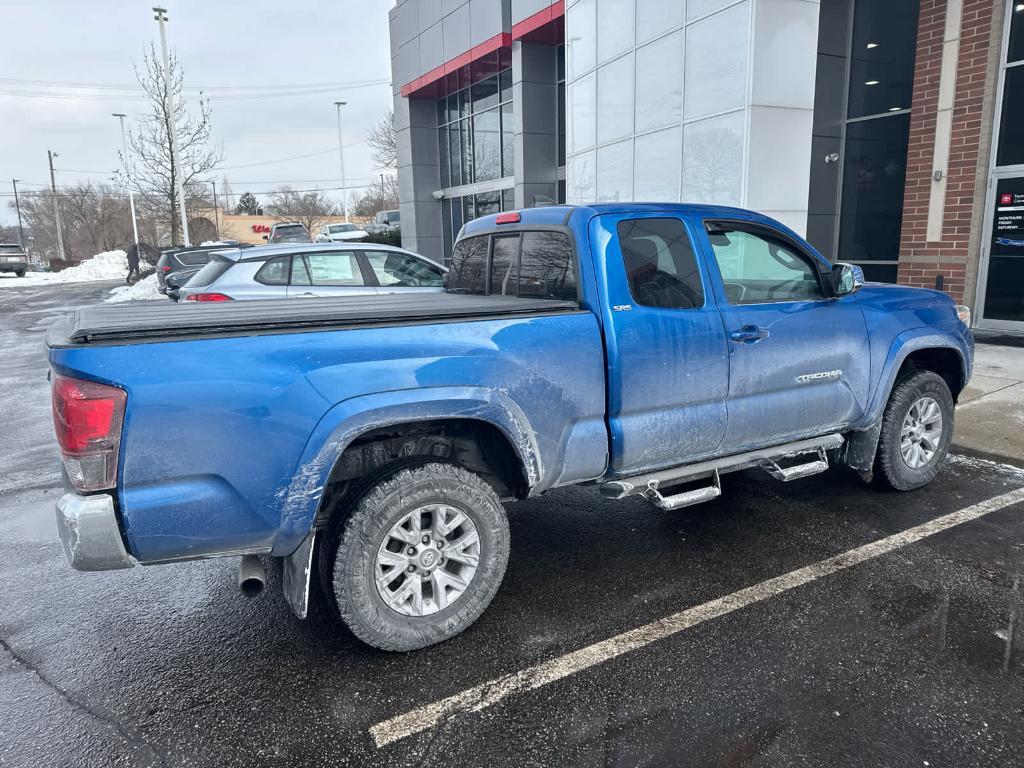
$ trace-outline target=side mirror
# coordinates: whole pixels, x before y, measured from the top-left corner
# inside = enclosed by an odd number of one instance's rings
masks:
[[[269,236],[267,235],[263,235],[262,238],[265,241],[269,241]]]
[[[838,297],[854,293],[864,284],[864,274],[861,267],[852,263],[838,262],[832,267],[833,295]]]

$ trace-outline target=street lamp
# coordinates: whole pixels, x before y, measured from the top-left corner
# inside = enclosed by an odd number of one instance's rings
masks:
[[[342,101],[333,102],[337,109],[337,120],[341,181],[343,209],[345,222],[349,223],[349,216],[347,198],[347,187],[345,175],[344,154],[343,138],[341,116],[341,109],[348,102]]]
[[[125,167],[126,179],[126,186],[128,190],[129,196],[134,242],[137,252],[139,244],[139,239],[134,196],[131,184],[132,180],[130,174],[128,162],[128,147],[126,137],[125,120],[127,116],[123,113],[112,113],[113,116],[119,119],[122,136],[123,150],[123,162]]]
[[[153,7],[154,19],[159,23],[162,51],[163,74],[167,97],[168,138],[172,164],[176,172],[176,190],[179,203],[183,242],[186,247],[191,246],[188,229],[182,169],[179,162],[176,135],[174,92],[171,77],[165,27],[165,23],[168,19],[166,9],[159,7]]]

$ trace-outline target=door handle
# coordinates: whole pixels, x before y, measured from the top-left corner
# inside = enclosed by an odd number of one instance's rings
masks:
[[[756,343],[769,337],[770,333],[767,329],[751,325],[744,325],[739,329],[731,332],[730,337],[733,341],[749,344]]]

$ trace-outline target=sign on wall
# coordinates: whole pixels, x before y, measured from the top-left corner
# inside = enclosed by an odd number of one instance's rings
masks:
[[[993,218],[991,250],[991,256],[1024,256],[1024,178],[1005,178],[997,180],[996,203]]]

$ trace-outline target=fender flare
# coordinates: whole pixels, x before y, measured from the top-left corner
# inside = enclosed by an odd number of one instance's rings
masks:
[[[324,414],[313,431],[290,483],[280,491],[280,522],[273,549],[275,556],[291,554],[311,531],[329,475],[340,456],[353,441],[366,432],[397,423],[451,418],[481,421],[498,428],[510,442],[522,465],[528,487],[533,488],[543,476],[543,467],[534,432],[521,408],[506,393],[494,389],[475,387],[438,387],[410,389],[376,393],[351,398],[335,404]]]
[[[942,348],[956,352],[960,360],[962,379],[967,382],[969,374],[968,364],[969,352],[951,335],[936,331],[934,327],[922,327],[905,331],[894,338],[883,365],[882,374],[869,402],[867,425],[848,433],[843,455],[846,464],[870,481],[881,430],[881,418],[895,383],[897,375],[909,355],[918,350]]]

